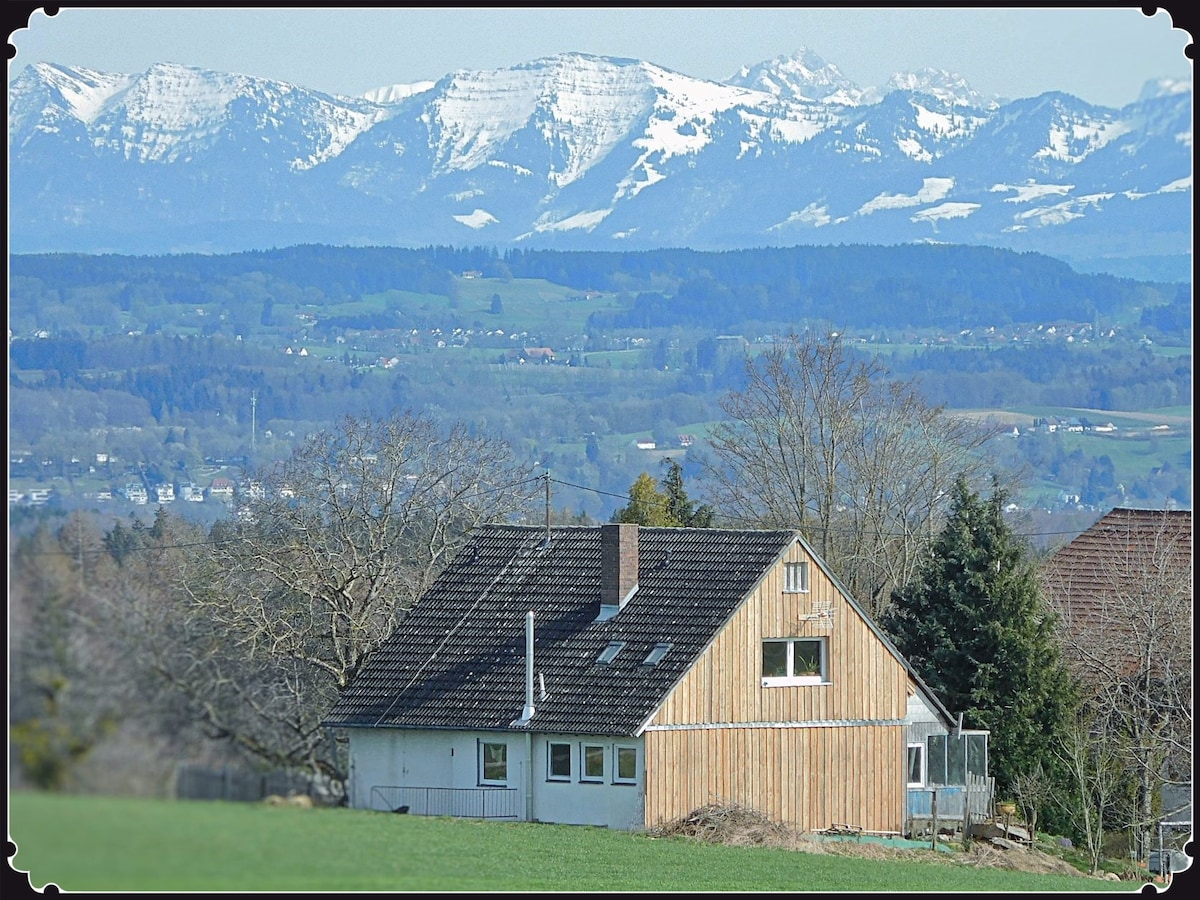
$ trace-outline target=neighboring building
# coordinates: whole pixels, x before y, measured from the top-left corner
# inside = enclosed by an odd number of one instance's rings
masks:
[[[482,526],[340,697],[324,723],[348,733],[350,761],[349,802],[352,807],[641,829],[674,820],[715,801],[755,808],[778,822],[809,831],[849,824],[869,832],[899,835],[910,827],[910,802],[935,779],[970,762],[986,775],[986,734],[969,746],[947,711],[797,532],[641,527],[629,524],[546,528],[496,525]]]
[[[1109,655],[1120,651],[1121,631],[1136,626],[1121,624],[1131,615],[1140,620],[1162,601],[1177,610],[1172,622],[1164,618],[1159,627],[1178,627],[1190,632],[1192,617],[1192,511],[1116,508],[1103,515],[1096,523],[1051,555],[1042,568],[1042,585],[1068,631],[1077,636],[1092,636],[1107,647],[1106,662],[1112,662]],[[1142,653],[1132,650],[1128,665],[1140,665]]]
[[[204,498],[203,491],[199,486],[191,482],[180,484],[180,496],[186,502],[202,502]]]
[[[156,486],[155,489],[158,504],[164,504],[174,502],[175,496],[174,485],[171,483],[164,483]]]
[[[125,498],[130,502],[139,505],[144,505],[148,503],[148,494],[145,488],[142,484],[135,482],[131,482],[126,485],[124,491]]]
[[[1166,846],[1179,845],[1191,826],[1190,796],[1192,771],[1193,588],[1192,511],[1114,508],[1080,535],[1053,553],[1041,568],[1044,595],[1060,617],[1067,651],[1078,671],[1086,696],[1109,721],[1122,722],[1134,741],[1139,760],[1157,759],[1149,773],[1143,771],[1143,822],[1158,816],[1158,834],[1147,834],[1152,849],[1170,833]]]
[[[210,498],[223,500],[227,502],[231,502],[234,496],[234,484],[228,477],[216,477],[211,481],[209,489],[209,496]]]

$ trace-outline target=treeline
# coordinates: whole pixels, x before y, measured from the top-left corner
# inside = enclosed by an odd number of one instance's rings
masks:
[[[748,320],[787,323],[816,318],[855,328],[955,328],[1053,320],[1106,321],[1142,309],[1147,325],[1172,333],[1190,330],[1190,285],[1140,283],[1107,275],[1079,274],[1061,261],[1044,255],[981,247],[938,245],[799,247],[713,252],[680,249],[634,252],[508,251],[502,255],[489,248],[356,248],[307,245],[210,257],[197,254],[154,257],[66,254],[17,255],[10,258],[10,312],[32,314],[37,303],[110,301],[127,312],[135,305],[227,303],[234,299],[257,315],[269,316],[268,303],[332,304],[391,289],[454,296],[456,275],[477,270],[486,277],[543,279],[582,290],[597,290],[630,297],[628,309],[595,314],[595,328],[639,328],[697,326],[726,331]]]

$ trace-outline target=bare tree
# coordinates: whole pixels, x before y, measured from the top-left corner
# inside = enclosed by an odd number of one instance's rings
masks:
[[[526,507],[541,490],[529,467],[516,464],[506,442],[472,433],[461,423],[444,432],[428,417],[409,414],[376,421],[345,418],[338,428],[315,435],[297,449],[290,459],[264,475],[232,522],[214,532],[212,581],[193,587],[193,601],[231,632],[247,650],[277,659],[292,659],[325,672],[339,690],[346,685],[464,543],[470,530],[482,522],[503,520]]]
[[[339,692],[396,627],[477,524],[516,515],[540,489],[502,441],[471,433],[461,425],[442,430],[427,416],[404,415],[372,422],[347,417],[336,429],[311,436],[286,462],[252,480],[236,514],[204,535],[177,518],[162,514],[123,557],[121,577],[105,587],[108,632],[137,654],[141,707],[224,743],[259,762],[342,777],[344,764],[320,723]]]
[[[763,527],[797,527],[805,534],[848,587],[876,615],[883,613],[892,589],[909,581],[940,524],[950,490],[959,475],[976,476],[984,466],[977,452],[994,430],[947,416],[942,408],[927,405],[913,382],[888,381],[888,369],[876,358],[853,358],[837,336],[823,338],[809,332],[793,333],[746,363],[747,386],[721,401],[728,419],[709,431],[712,458],[705,461],[704,474],[716,507],[728,518]]]
[[[1013,781],[1011,788],[1015,802],[1030,833],[1031,838],[1035,839],[1041,810],[1048,805],[1053,798],[1055,789],[1054,781],[1047,775],[1040,761],[1036,761],[1019,773]]]
[[[1058,799],[1068,805],[1074,800],[1074,807],[1066,810],[1076,823],[1083,837],[1089,854],[1090,874],[1096,874],[1103,851],[1107,811],[1111,808],[1119,792],[1121,779],[1119,753],[1110,735],[1093,732],[1086,720],[1081,720],[1062,732],[1056,752],[1060,763],[1066,768],[1074,789]]]
[[[1144,860],[1154,819],[1153,801],[1164,783],[1189,782],[1192,774],[1192,601],[1190,512],[1116,511],[1062,552],[1051,557],[1043,571],[1044,590],[1059,615],[1065,657],[1086,691],[1084,699],[1094,727],[1117,738],[1125,770],[1136,786],[1134,807],[1123,826],[1133,830],[1137,850]]]

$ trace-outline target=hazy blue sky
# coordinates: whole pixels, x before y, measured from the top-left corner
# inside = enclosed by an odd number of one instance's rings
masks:
[[[979,10],[918,8],[562,8],[228,9],[62,8],[53,19],[39,12],[8,37],[18,54],[8,62],[10,81],[26,64],[43,61],[121,73],[139,73],[155,62],[171,62],[280,80],[325,92],[354,95],[385,85],[437,79],[455,70],[500,68],[567,51],[642,59],[693,77],[723,81],[745,66],[808,47],[861,87],[882,86],[893,73],[931,67],[962,74],[976,90],[1015,99],[1059,89],[1096,104],[1118,107],[1135,99],[1145,81],[1156,77],[1192,78],[1191,62],[1182,51],[1192,40],[1163,9],[1150,19],[1132,6],[1125,8],[984,8]]]

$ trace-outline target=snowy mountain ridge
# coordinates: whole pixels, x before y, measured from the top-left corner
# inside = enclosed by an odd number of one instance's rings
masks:
[[[1059,92],[1010,101],[979,95],[960,75],[932,69],[895,75],[883,90],[861,89],[812,50],[744,67],[724,84],[698,79],[643,61],[570,53],[496,70],[454,72],[434,82],[383,86],[360,97],[345,97],[264,79],[161,62],[137,76],[45,63],[28,66],[9,87],[10,237],[13,248],[133,252],[218,251],[277,245],[289,241],[423,245],[435,243],[618,249],[684,245],[712,249],[784,244],[937,240],[1036,249],[1089,263],[1190,254],[1191,84],[1163,79],[1146,85],[1138,101],[1120,110],[1097,107]]]

